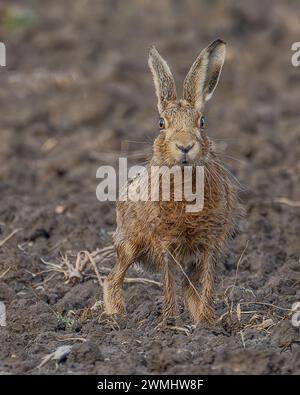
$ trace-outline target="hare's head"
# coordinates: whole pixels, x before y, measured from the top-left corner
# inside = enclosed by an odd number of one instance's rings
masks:
[[[183,99],[177,100],[176,88],[172,74],[167,64],[154,47],[151,48],[149,58],[149,65],[153,75],[154,82],[158,103],[160,135],[156,140],[154,146],[154,160],[159,164],[173,165],[176,164],[192,164],[200,161],[204,161],[208,158],[211,147],[210,143],[204,131],[204,123],[203,110],[205,102],[210,99],[217,85],[225,58],[225,43],[220,40],[216,40],[201,52],[193,64],[185,79],[183,87]]]

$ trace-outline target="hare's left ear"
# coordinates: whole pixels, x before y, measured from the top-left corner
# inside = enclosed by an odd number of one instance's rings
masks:
[[[217,85],[225,58],[226,43],[219,39],[213,42],[206,48],[202,51],[193,64],[184,81],[183,92],[183,98],[189,102],[194,107],[199,110],[201,110],[206,102],[210,99]]]

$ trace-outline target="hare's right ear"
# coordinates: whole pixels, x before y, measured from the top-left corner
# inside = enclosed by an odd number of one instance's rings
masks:
[[[202,51],[193,64],[185,79],[183,89],[183,98],[189,102],[194,107],[199,110],[202,109],[206,101],[210,99],[217,85],[225,59],[226,43],[219,39],[213,42],[206,48]]]
[[[148,63],[153,76],[156,94],[158,99],[158,110],[160,114],[166,107],[167,103],[171,101],[175,101],[177,96],[176,93],[176,88],[175,84],[174,79],[168,65],[158,52],[154,46],[150,50]]]

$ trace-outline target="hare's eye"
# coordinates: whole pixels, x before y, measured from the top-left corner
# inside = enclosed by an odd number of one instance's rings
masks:
[[[202,115],[199,120],[199,125],[200,129],[204,129],[205,125],[205,119]]]
[[[159,120],[159,125],[160,129],[163,129],[165,126],[165,122],[164,118],[160,117]]]

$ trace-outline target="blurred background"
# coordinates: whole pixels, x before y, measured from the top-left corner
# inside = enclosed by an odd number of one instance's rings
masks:
[[[0,68],[0,240],[19,229],[0,249],[0,286],[0,298],[9,305],[10,331],[1,334],[8,347],[0,351],[0,371],[33,372],[42,355],[56,344],[52,337],[57,328],[49,316],[49,311],[27,289],[42,278],[30,275],[44,269],[40,258],[54,260],[64,251],[94,250],[108,243],[115,224],[114,204],[96,201],[96,169],[103,164],[117,164],[118,156],[128,156],[133,164],[142,163],[149,157],[153,140],[158,132],[158,117],[152,80],[147,63],[149,47],[154,44],[169,64],[181,93],[183,79],[200,50],[217,38],[227,41],[227,58],[218,87],[205,112],[208,133],[217,143],[227,166],[245,187],[241,195],[246,215],[220,269],[222,280],[219,291],[218,315],[226,311],[221,292],[234,281],[237,260],[244,247],[248,245],[240,265],[236,298],[244,301],[249,299],[281,306],[287,315],[292,303],[300,299],[299,235],[300,231],[300,131],[299,114],[300,92],[300,69],[291,65],[292,43],[300,40],[300,1],[254,0],[250,1],[226,0],[139,0],[77,0],[19,1],[7,0],[0,5],[0,41],[6,44],[8,66]],[[161,292],[132,287],[127,294],[132,318],[127,327],[132,331],[107,335],[106,329],[97,322],[82,325],[78,332],[103,345],[110,362],[104,363],[104,357],[95,356],[89,372],[104,373],[186,372],[219,373],[245,372],[268,373],[298,371],[300,358],[299,347],[278,356],[287,342],[295,343],[297,338],[286,315],[279,315],[276,308],[261,312],[257,304],[250,308],[258,312],[252,322],[249,314],[238,331],[224,327],[233,337],[217,336],[201,328],[184,348],[184,335],[165,335],[153,344],[153,333],[135,328],[137,320],[144,318],[151,328],[152,315],[139,310],[142,297],[144,308],[154,311]],[[57,278],[40,290],[39,297],[55,311],[83,309],[99,297],[99,288],[92,282],[75,286],[59,285]],[[120,343],[131,337],[148,337],[147,344],[125,345],[126,356]],[[82,372],[87,368],[79,362],[73,357],[73,371]],[[23,320],[29,318],[35,323],[33,328],[22,331]],[[24,304],[33,308],[22,319]],[[245,329],[246,348],[238,332]],[[179,348],[184,350],[179,359],[176,353]],[[166,352],[162,361],[156,357]],[[39,337],[41,332],[49,333],[45,337]],[[164,350],[168,343],[169,354]],[[19,335],[19,347],[15,342]],[[208,357],[203,359],[203,350]]]

